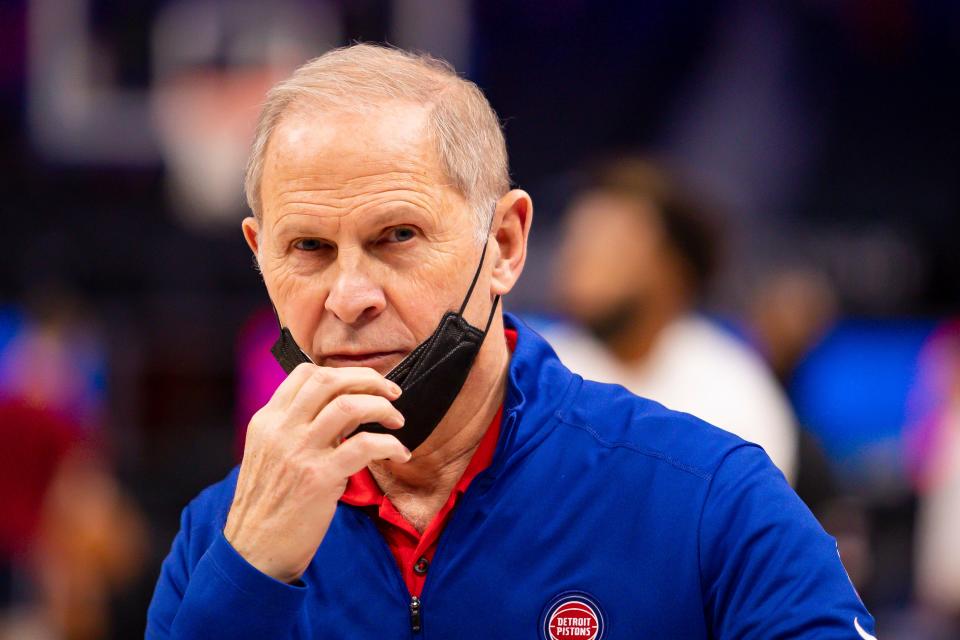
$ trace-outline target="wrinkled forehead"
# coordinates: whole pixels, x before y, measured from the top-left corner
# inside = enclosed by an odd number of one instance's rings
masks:
[[[356,112],[339,112],[299,105],[286,113],[272,135],[266,152],[262,188],[264,211],[268,211],[282,193],[299,190],[328,193],[334,197],[360,194],[366,189],[378,190],[401,189],[423,192],[427,197],[440,198],[452,185],[442,169],[437,149],[428,127],[428,112],[425,106],[397,102]]]
[[[294,209],[341,214],[360,208],[369,208],[381,201],[406,202],[435,216],[446,215],[452,209],[463,208],[464,200],[442,169],[438,151],[430,132],[427,107],[397,101],[357,111],[333,111],[304,104],[289,111],[275,129],[266,151],[261,191],[264,222],[268,224]]]
[[[285,142],[297,145],[310,143],[327,146],[336,146],[343,150],[354,152],[372,143],[382,152],[406,153],[415,150],[425,153],[435,152],[428,125],[429,106],[398,100],[387,101],[377,104],[366,104],[350,109],[329,107],[307,100],[301,100],[287,108],[271,138],[270,147],[279,146]]]

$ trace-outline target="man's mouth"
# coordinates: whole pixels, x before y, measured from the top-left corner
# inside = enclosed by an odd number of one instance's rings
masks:
[[[318,362],[319,366],[338,367],[367,367],[379,370],[387,370],[401,361],[405,354],[401,351],[369,351],[371,352],[339,353],[332,353],[324,355]]]

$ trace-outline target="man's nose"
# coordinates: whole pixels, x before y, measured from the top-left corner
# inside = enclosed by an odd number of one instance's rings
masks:
[[[364,270],[359,261],[348,259],[338,261],[336,278],[326,299],[325,308],[346,324],[354,324],[371,320],[384,310],[386,302],[383,290]]]

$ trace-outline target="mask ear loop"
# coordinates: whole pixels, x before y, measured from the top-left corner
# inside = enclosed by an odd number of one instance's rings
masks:
[[[466,307],[472,295],[474,289],[479,277],[485,258],[488,242],[487,240],[484,244],[480,262],[476,270],[458,314],[462,317]],[[492,322],[501,297],[498,293],[495,298],[492,306],[485,326],[482,335],[486,335]]]
[[[487,334],[493,319],[499,303],[501,297],[498,293],[495,297],[494,301],[484,329],[484,336]]]
[[[471,297],[474,289],[477,282],[483,265],[488,244],[488,241],[485,241],[480,261],[474,275],[471,283],[465,296],[459,311],[458,310],[458,315],[462,316]]]

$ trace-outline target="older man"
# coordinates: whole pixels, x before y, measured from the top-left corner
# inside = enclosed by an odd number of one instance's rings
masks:
[[[497,119],[479,90],[436,59],[360,44],[328,53],[304,66],[268,94],[247,174],[247,193],[254,215],[242,224],[283,329],[274,354],[291,373],[250,423],[243,463],[223,481],[207,489],[184,510],[180,532],[164,565],[148,616],[147,636],[158,638],[776,638],[869,638],[873,623],[847,579],[832,541],[798,500],[761,449],[727,433],[614,387],[585,381],[566,370],[543,340],[497,306],[522,272],[533,209],[527,193],[509,189],[505,147]]]

